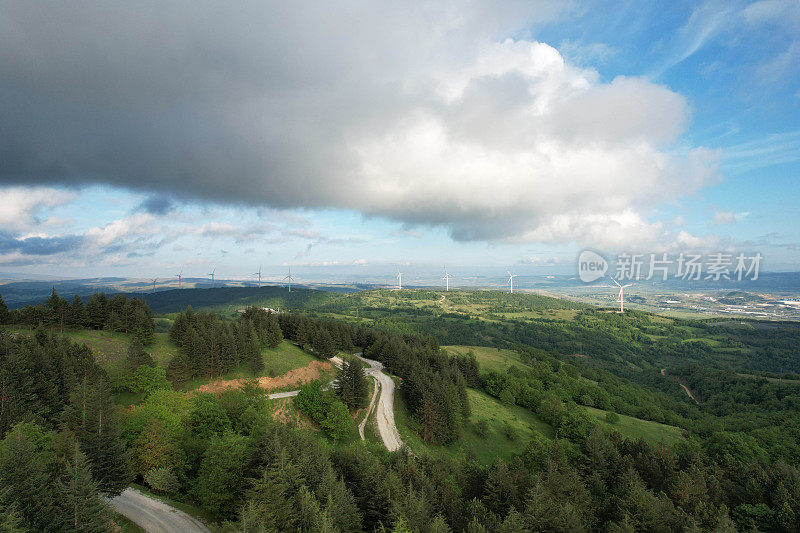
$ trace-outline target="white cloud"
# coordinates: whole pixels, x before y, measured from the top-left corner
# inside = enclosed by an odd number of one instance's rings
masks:
[[[41,211],[68,203],[76,197],[75,192],[48,187],[8,187],[0,188],[0,230],[13,231],[24,231],[39,223],[37,216]],[[56,219],[51,219],[50,224],[55,223]]]
[[[85,236],[89,242],[98,247],[106,247],[113,244],[121,244],[127,239],[132,237],[140,239],[154,236],[161,233],[162,227],[157,223],[157,219],[152,215],[145,213],[138,213],[122,219],[117,219],[104,226],[96,226],[89,229],[85,232]]]
[[[729,224],[742,220],[750,214],[749,212],[742,212],[736,213],[732,211],[716,211],[714,214],[714,223],[718,225]]]

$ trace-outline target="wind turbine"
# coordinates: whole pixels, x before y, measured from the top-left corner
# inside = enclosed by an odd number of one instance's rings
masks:
[[[262,286],[261,282],[262,276],[262,272],[261,270],[262,268],[260,264],[259,269],[256,273],[253,274],[253,275],[258,277],[258,284],[259,288]]]
[[[179,289],[181,288],[182,270],[177,274],[174,276],[178,278],[178,283]]]
[[[215,271],[215,267],[209,275],[211,279],[211,283],[212,289],[214,286],[214,281]]]
[[[518,277],[518,275],[516,275],[512,274],[510,270],[506,270],[509,276],[507,283],[508,284],[510,285],[510,293],[513,294],[513,279],[514,277]]]
[[[445,280],[446,284],[446,292],[450,291],[449,290],[449,281],[450,277],[452,277],[448,272],[445,265],[444,270],[444,276],[441,278]]]
[[[152,286],[151,293],[155,292],[155,286],[158,279],[159,278],[151,278]]]
[[[618,300],[617,300],[620,304],[620,314],[624,313],[624,297],[623,299],[624,293],[624,288],[629,287],[633,285],[633,283],[624,285],[620,285],[617,280],[612,277],[612,281],[619,287]]]
[[[291,272],[291,268],[289,265],[288,270],[288,275],[283,278],[283,280],[287,280],[288,282],[288,292],[291,292],[291,283],[294,278],[292,277]]]
[[[399,271],[399,266],[397,266],[397,272],[398,286],[398,290],[402,290],[402,277],[403,273]]]

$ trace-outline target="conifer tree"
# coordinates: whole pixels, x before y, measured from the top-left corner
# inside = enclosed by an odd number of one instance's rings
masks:
[[[0,486],[4,490],[8,490],[6,504],[12,504],[22,516],[25,523],[35,531],[50,531],[59,529],[60,517],[56,507],[56,500],[52,488],[52,478],[48,471],[49,467],[37,445],[44,437],[42,430],[33,424],[18,424],[0,443]]]
[[[277,348],[281,343],[283,339],[283,335],[277,318],[274,313],[269,313],[267,323],[267,345],[271,348]]]
[[[104,532],[108,531],[110,510],[102,499],[96,483],[92,478],[86,459],[76,446],[71,458],[63,460],[63,473],[56,482],[56,488],[64,526],[62,531],[79,533]]]
[[[130,480],[129,456],[115,409],[113,398],[107,385],[103,380],[84,378],[73,391],[63,415],[64,423],[76,436],[80,445],[80,449],[90,461],[92,474],[102,491],[112,495],[119,494],[127,485]]]
[[[363,368],[359,361],[351,360],[345,360],[340,371],[338,373],[338,377],[333,386],[335,391],[344,404],[352,411],[357,410],[365,405],[369,389],[367,379],[364,373]]]
[[[0,325],[5,324],[9,322],[9,312],[8,308],[1,295],[0,296]]]
[[[140,340],[135,338],[133,339],[126,353],[126,364],[130,372],[135,372],[141,365],[154,366],[155,363],[151,355],[145,351]]]
[[[325,327],[319,327],[312,340],[312,347],[316,356],[322,359],[328,359],[336,354],[337,351],[332,336]]]
[[[70,327],[77,328],[83,328],[87,321],[86,311],[83,303],[79,295],[75,294],[71,303],[67,322]]]
[[[248,347],[249,359],[249,365],[254,375],[258,376],[264,371],[264,363],[261,351],[261,347],[256,334],[253,330]]]
[[[107,320],[108,316],[107,306],[108,304],[106,296],[104,293],[94,293],[90,298],[86,306],[87,320],[90,327],[94,329],[102,329]]]

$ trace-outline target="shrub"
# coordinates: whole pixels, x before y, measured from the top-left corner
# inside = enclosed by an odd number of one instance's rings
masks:
[[[614,425],[618,423],[620,419],[619,415],[615,412],[611,411],[607,412],[607,413],[605,418],[607,423]]]
[[[505,421],[503,430],[505,435],[512,442],[517,440],[518,436],[516,429],[507,421]]]
[[[485,439],[490,435],[491,431],[488,423],[485,419],[481,419],[474,424],[474,429],[478,436]]]
[[[147,471],[144,476],[144,481],[153,489],[158,492],[165,493],[170,493],[174,492],[178,489],[179,485],[177,477],[171,467],[156,467]]]

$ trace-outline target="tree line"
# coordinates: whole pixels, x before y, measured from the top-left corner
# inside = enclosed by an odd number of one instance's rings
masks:
[[[54,288],[44,304],[28,305],[22,308],[9,311],[0,296],[0,324],[9,324],[36,327],[41,325],[56,328],[61,332],[67,329],[105,329],[129,334],[147,346],[154,341],[155,327],[151,310],[144,301],[134,297],[129,297],[123,294],[116,294],[109,298],[105,293],[99,292],[92,295],[85,304],[78,294],[70,300],[60,297]]]
[[[169,338],[180,348],[179,352],[170,362],[167,369],[167,377],[177,386],[199,376],[217,377],[246,364],[257,377],[264,369],[262,350],[267,347],[274,348],[280,345],[283,335],[275,315],[260,308],[248,307],[235,322],[222,321],[216,313],[205,311],[196,312],[190,307],[177,315],[169,332]]]

